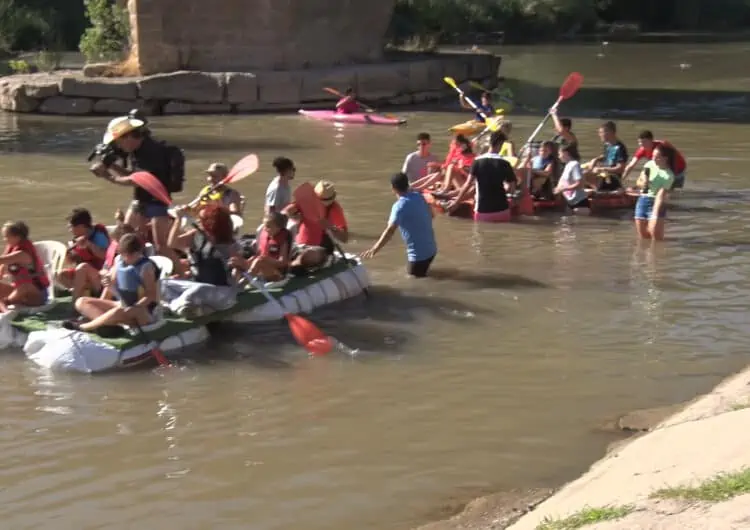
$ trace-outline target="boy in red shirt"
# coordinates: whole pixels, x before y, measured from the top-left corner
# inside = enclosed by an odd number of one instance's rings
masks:
[[[684,157],[671,143],[665,140],[655,140],[653,134],[650,130],[643,130],[638,137],[638,142],[639,146],[630,162],[628,163],[623,172],[623,181],[641,159],[651,160],[654,149],[662,145],[674,149],[675,153],[674,162],[674,167],[671,168],[675,176],[674,182],[671,189],[683,188],[684,186],[687,163]]]

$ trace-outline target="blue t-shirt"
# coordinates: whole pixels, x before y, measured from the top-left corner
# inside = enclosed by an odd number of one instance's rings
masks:
[[[432,216],[430,208],[421,193],[409,191],[393,204],[388,224],[396,224],[399,228],[407,249],[407,257],[409,262],[416,262],[428,259],[436,255],[437,250],[432,223]]]
[[[477,108],[486,115],[487,118],[492,118],[495,114],[494,108],[490,105],[483,105],[480,103],[477,104]],[[485,120],[478,111],[475,114],[476,121],[485,122]]]
[[[604,166],[609,167],[613,167],[621,163],[627,162],[628,155],[626,146],[621,141],[617,141],[614,143],[605,143],[603,148]]]

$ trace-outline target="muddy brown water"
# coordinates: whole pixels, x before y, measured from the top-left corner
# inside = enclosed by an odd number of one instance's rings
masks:
[[[508,49],[505,74],[546,86],[531,99],[553,100],[559,80],[572,68],[585,72],[588,88],[656,87],[662,74],[673,89],[699,89],[701,82],[736,94],[713,98],[679,92],[640,104],[640,116],[621,111],[629,101],[608,100],[604,90],[589,104],[585,94],[569,105],[587,157],[596,154],[595,127],[603,114],[617,117],[622,137],[632,149],[636,132],[646,126],[677,144],[689,158],[688,189],[673,201],[666,243],[655,248],[635,242],[629,215],[592,218],[550,216],[497,227],[438,217],[435,224],[440,250],[433,279],[410,281],[403,274],[404,250],[398,237],[368,266],[374,284],[371,301],[353,300],[313,316],[320,326],[363,354],[308,360],[281,325],[228,330],[167,374],[145,371],[101,377],[51,375],[36,370],[15,350],[1,353],[0,512],[5,528],[148,528],[290,530],[409,528],[442,514],[444,506],[485,492],[560,484],[597,459],[610,439],[595,427],[622,412],[690,399],[748,361],[746,334],[750,237],[746,234],[750,127],[741,122],[738,102],[748,82],[736,68],[744,46],[608,46]],[[451,110],[407,111],[408,127],[336,127],[288,115],[159,118],[152,121],[155,133],[183,146],[188,153],[191,194],[201,185],[200,170],[214,160],[232,162],[250,151],[259,153],[264,169],[238,186],[258,212],[274,155],[286,154],[296,160],[299,180],[325,178],[335,181],[355,235],[347,248],[362,252],[381,232],[393,198],[386,183],[422,129],[433,132],[441,154],[448,139],[446,128],[468,116]],[[0,210],[3,218],[26,219],[36,239],[65,238],[64,217],[71,207],[84,204],[106,223],[117,206],[126,204],[128,191],[94,179],[86,170],[85,156],[107,120],[0,115]],[[518,139],[528,134],[540,119],[535,113],[513,117]]]

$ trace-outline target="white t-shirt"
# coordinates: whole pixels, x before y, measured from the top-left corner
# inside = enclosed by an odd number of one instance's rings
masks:
[[[438,162],[438,158],[431,153],[424,157],[420,156],[419,150],[408,154],[402,167],[402,172],[406,174],[410,183],[415,181],[427,174],[427,165],[432,162]]]
[[[291,203],[292,197],[291,188],[288,183],[281,184],[280,177],[276,176],[271,182],[266,190],[265,199],[265,207],[274,207],[276,212],[281,212],[285,207]]]
[[[567,187],[577,183],[581,182],[583,178],[580,164],[577,160],[572,160],[567,162],[564,168],[558,184],[559,187]],[[582,186],[573,190],[564,191],[563,194],[568,203],[574,205],[586,198],[586,193]]]

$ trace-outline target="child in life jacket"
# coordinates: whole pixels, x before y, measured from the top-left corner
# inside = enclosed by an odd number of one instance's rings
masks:
[[[0,280],[0,311],[6,311],[6,304],[11,304],[29,307],[41,306],[47,303],[49,280],[44,266],[32,242],[29,238],[29,227],[23,222],[7,222],[2,228],[2,235],[6,245],[3,253],[0,257],[0,277],[9,276],[11,281]]]
[[[144,255],[144,244],[136,234],[126,234],[119,241],[120,254],[116,258],[114,267],[104,282],[105,286],[101,299],[83,296],[75,301],[75,309],[90,321],[83,323],[68,320],[62,325],[67,329],[85,331],[93,331],[104,326],[127,325],[145,326],[154,322],[154,312],[159,302],[158,269],[154,263]]]
[[[273,212],[266,215],[261,228],[256,239],[256,255],[248,260],[237,256],[231,258],[229,262],[231,266],[241,271],[247,271],[252,277],[259,277],[268,282],[278,281],[284,278],[289,266],[292,238],[290,232],[286,229],[287,217],[279,212]]]
[[[68,217],[68,225],[73,238],[68,245],[67,261],[73,265],[64,269],[57,275],[57,283],[71,290],[74,300],[85,294],[96,296],[100,294],[102,287],[100,279],[100,272],[104,265],[107,251],[110,244],[110,237],[105,226],[101,224],[94,225],[89,210],[82,208],[75,208]]]

